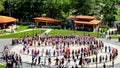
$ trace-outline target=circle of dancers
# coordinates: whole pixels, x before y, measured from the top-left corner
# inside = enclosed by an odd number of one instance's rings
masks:
[[[49,65],[54,64],[54,66],[56,66],[60,68],[67,67],[65,68],[73,67],[84,66],[86,64],[93,64],[97,62],[98,63],[102,63],[112,61],[116,58],[118,54],[118,50],[117,49],[110,46],[104,46],[104,45],[103,41],[99,40],[96,40],[95,38],[88,35],[81,36],[77,35],[69,35],[65,36],[59,35],[50,36],[44,37],[46,36],[41,36],[38,34],[37,33],[34,37],[30,37],[26,35],[23,39],[13,39],[12,42],[14,44],[24,44],[23,49],[21,51],[22,54],[31,55],[32,57],[32,61],[31,63],[35,65],[37,64],[41,65],[41,68],[44,64],[45,65],[51,66]],[[53,48],[50,48],[51,47]]]

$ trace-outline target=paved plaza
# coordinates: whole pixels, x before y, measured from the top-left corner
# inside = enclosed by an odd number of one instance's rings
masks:
[[[105,39],[101,38],[103,39],[97,39],[100,40],[104,41],[104,43],[106,46],[110,46],[109,45],[115,48],[117,48],[119,53],[118,54],[117,58],[115,60],[115,67],[114,68],[119,68],[120,64],[119,66],[120,60],[119,56],[120,58],[120,42],[118,42],[118,39],[114,39],[110,40]],[[14,51],[15,51],[19,54],[21,52],[19,52],[22,47],[22,44],[21,46],[15,45],[14,46],[10,44],[12,43],[11,40],[13,39],[0,39],[0,46],[1,44],[0,51],[0,57],[2,57],[2,51],[4,47],[4,45],[9,45],[9,48]],[[26,55],[21,54],[23,58],[22,57],[24,63],[25,62],[24,64],[23,62],[23,68],[27,68],[32,66],[30,65],[31,59],[31,57]],[[107,68],[112,68],[111,66],[112,64],[112,62],[108,62],[106,63],[107,67]],[[88,66],[91,68],[95,68],[96,66],[96,64],[92,64]],[[5,61],[1,59],[0,58],[0,63],[4,65],[5,65]],[[98,63],[98,68],[101,67],[102,67],[103,63],[99,64]],[[39,66],[34,66],[34,65],[31,67],[35,68],[39,68]],[[49,67],[45,67],[43,68],[47,68]],[[49,46],[49,48],[50,48],[50,47]],[[73,48],[73,47],[72,46],[72,48]],[[75,47],[74,46],[74,48],[75,48]],[[28,57],[29,57],[29,58],[28,59]]]

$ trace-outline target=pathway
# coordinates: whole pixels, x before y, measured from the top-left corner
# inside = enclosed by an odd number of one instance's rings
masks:
[[[45,29],[47,30],[43,33],[42,34],[42,35],[47,34],[53,29]]]
[[[32,30],[39,30],[37,29],[29,29],[25,30],[17,32],[11,33],[1,34],[0,36],[2,36],[12,34],[24,32]],[[52,30],[50,29],[43,29],[43,28],[40,30],[47,30],[42,34],[48,33]]]

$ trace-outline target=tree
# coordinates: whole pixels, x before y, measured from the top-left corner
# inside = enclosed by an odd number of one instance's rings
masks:
[[[117,15],[115,17],[116,20],[119,21],[120,21],[120,8],[118,8],[117,11]]]
[[[103,21],[108,22],[108,24],[111,24],[114,20],[115,22],[115,15],[117,14],[116,11],[117,10],[115,6],[116,2],[109,0],[105,0],[105,2],[104,0],[102,4],[104,5],[102,8],[101,12],[100,12],[103,16]]]
[[[92,12],[94,8],[93,5],[94,1],[92,0],[72,0],[73,2],[72,6],[73,4],[73,9],[74,7],[76,11],[72,14],[79,15],[90,15]]]
[[[115,18],[114,18],[116,14],[115,11],[116,13],[116,8],[114,6],[115,4],[120,3],[120,1],[118,0],[111,1],[109,0],[3,0],[1,1],[0,2],[0,12],[1,10],[0,14],[11,16],[12,16],[19,19],[23,19],[23,21],[31,21],[32,19],[32,18],[40,16],[43,14],[46,14],[46,16],[58,19],[66,19],[71,15],[93,15],[98,17],[98,20],[102,14],[104,18],[103,21],[110,22],[110,21],[114,21]]]
[[[4,5],[3,7],[4,0],[1,0],[0,3],[0,13],[3,9],[4,11]]]

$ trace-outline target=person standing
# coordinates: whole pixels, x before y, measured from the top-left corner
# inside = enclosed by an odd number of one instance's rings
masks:
[[[78,68],[78,65],[76,64],[75,68]]]
[[[99,58],[99,62],[101,63],[102,59],[101,55]]]
[[[105,52],[107,52],[107,46],[105,46]]]
[[[112,60],[112,67],[114,67],[114,60]]]
[[[40,65],[40,68],[44,68],[43,67],[42,63],[38,64]]]
[[[45,55],[44,54],[44,47],[41,52],[41,56]]]
[[[69,68],[69,62],[68,61],[65,65],[65,68]]]
[[[76,63],[77,59],[75,58],[73,59],[74,63],[75,65]]]
[[[109,54],[111,51],[111,47],[109,45],[108,49],[109,47]]]
[[[50,67],[51,62],[51,58],[49,56],[48,60],[48,64]]]
[[[41,57],[39,55],[38,59],[38,63],[39,65],[41,61]]]
[[[46,65],[46,55],[44,58],[44,65]]]
[[[104,61],[103,68],[106,68],[106,65]]]
[[[106,56],[105,61],[107,62],[108,57],[107,53]]]
[[[58,65],[59,61],[58,57],[54,60],[56,60],[55,65]]]
[[[53,56],[55,57],[55,49],[53,52]]]

